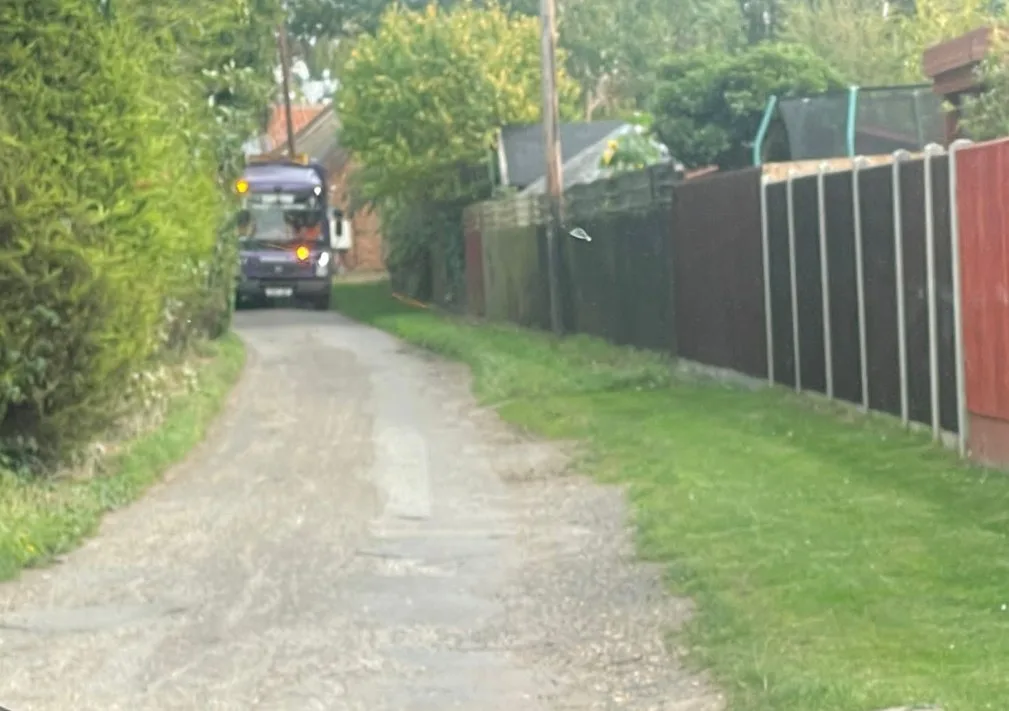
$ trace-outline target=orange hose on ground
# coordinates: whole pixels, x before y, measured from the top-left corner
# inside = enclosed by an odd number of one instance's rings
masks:
[[[414,308],[429,309],[429,306],[423,303],[397,293],[393,292],[392,296],[399,301],[409,306],[416,307]]]

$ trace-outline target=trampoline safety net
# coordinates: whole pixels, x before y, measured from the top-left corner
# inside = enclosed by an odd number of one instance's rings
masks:
[[[855,155],[870,155],[890,153],[900,149],[919,152],[929,143],[942,143],[944,139],[944,120],[941,98],[934,93],[930,85],[859,88],[855,94]],[[780,100],[778,109],[787,134],[791,160],[824,159],[849,155],[848,138],[848,120],[852,94],[846,91],[829,93],[808,97],[798,97]]]

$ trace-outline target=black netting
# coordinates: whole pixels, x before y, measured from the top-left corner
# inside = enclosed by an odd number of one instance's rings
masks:
[[[857,93],[855,119],[855,155],[868,155],[891,153],[899,148],[918,152],[931,142],[942,143],[944,139],[944,122],[941,98],[934,93],[930,85],[860,88]],[[850,94],[846,92],[832,92],[813,96],[784,99],[779,102],[779,112],[787,133],[791,160],[806,160],[848,156],[848,125]]]
[[[856,153],[866,155],[888,153],[901,149],[917,151],[932,142],[941,143],[944,139],[944,127],[941,98],[935,94],[929,85],[888,88],[868,88],[859,90],[856,115]]]
[[[847,155],[846,133],[849,99],[847,92],[836,92],[810,97],[800,97],[780,100],[779,110],[787,132],[791,160],[806,160]]]

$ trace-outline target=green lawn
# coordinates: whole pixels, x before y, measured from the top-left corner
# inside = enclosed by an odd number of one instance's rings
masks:
[[[0,581],[15,577],[21,569],[44,563],[76,546],[95,531],[104,513],[133,501],[171,465],[182,459],[203,437],[241,371],[244,361],[244,348],[236,337],[230,336],[210,344],[208,357],[201,360],[198,370],[198,386],[193,392],[177,396],[170,404],[168,413],[160,427],[126,446],[111,462],[107,473],[90,479],[27,480],[0,470]]]
[[[965,466],[921,435],[909,434],[887,418],[859,416],[844,408],[776,389],[751,391],[676,375],[661,357],[613,347],[582,337],[562,340],[505,326],[479,325],[408,307],[390,298],[388,284],[337,286],[335,303],[346,314],[471,365],[478,397],[510,421],[546,436],[580,439],[587,444],[582,468],[602,480],[629,483],[642,556],[667,564],[671,587],[699,602],[699,612],[687,635],[698,664],[711,668],[730,697],[732,711],[868,711],[906,704],[940,703],[947,711],[1005,709],[1009,698],[1009,477]]]

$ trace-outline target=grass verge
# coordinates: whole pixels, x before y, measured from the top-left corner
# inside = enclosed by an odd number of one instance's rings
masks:
[[[228,336],[209,345],[209,357],[201,361],[197,376],[198,386],[192,391],[177,396],[169,404],[166,416],[159,427],[129,443],[110,460],[105,474],[86,479],[59,478],[52,480],[30,480],[0,471],[0,581],[13,578],[24,568],[43,564],[72,549],[97,529],[103,514],[133,501],[171,465],[182,459],[203,437],[241,371],[244,361],[244,349],[236,336]]]
[[[416,344],[468,363],[475,373],[475,392],[484,403],[496,405],[505,419],[545,436],[582,439],[588,446],[584,469],[604,481],[629,484],[642,556],[666,563],[672,588],[697,600],[699,610],[686,635],[697,662],[711,670],[729,695],[731,711],[871,711],[895,706],[935,703],[950,711],[1001,709],[1009,697],[1009,543],[1009,477],[963,465],[922,435],[907,433],[889,418],[859,416],[844,408],[777,389],[747,391],[717,382],[700,382],[676,375],[664,359],[580,337],[562,340],[505,326],[470,323],[411,308],[392,299],[387,284],[337,286],[336,302],[341,311]]]

